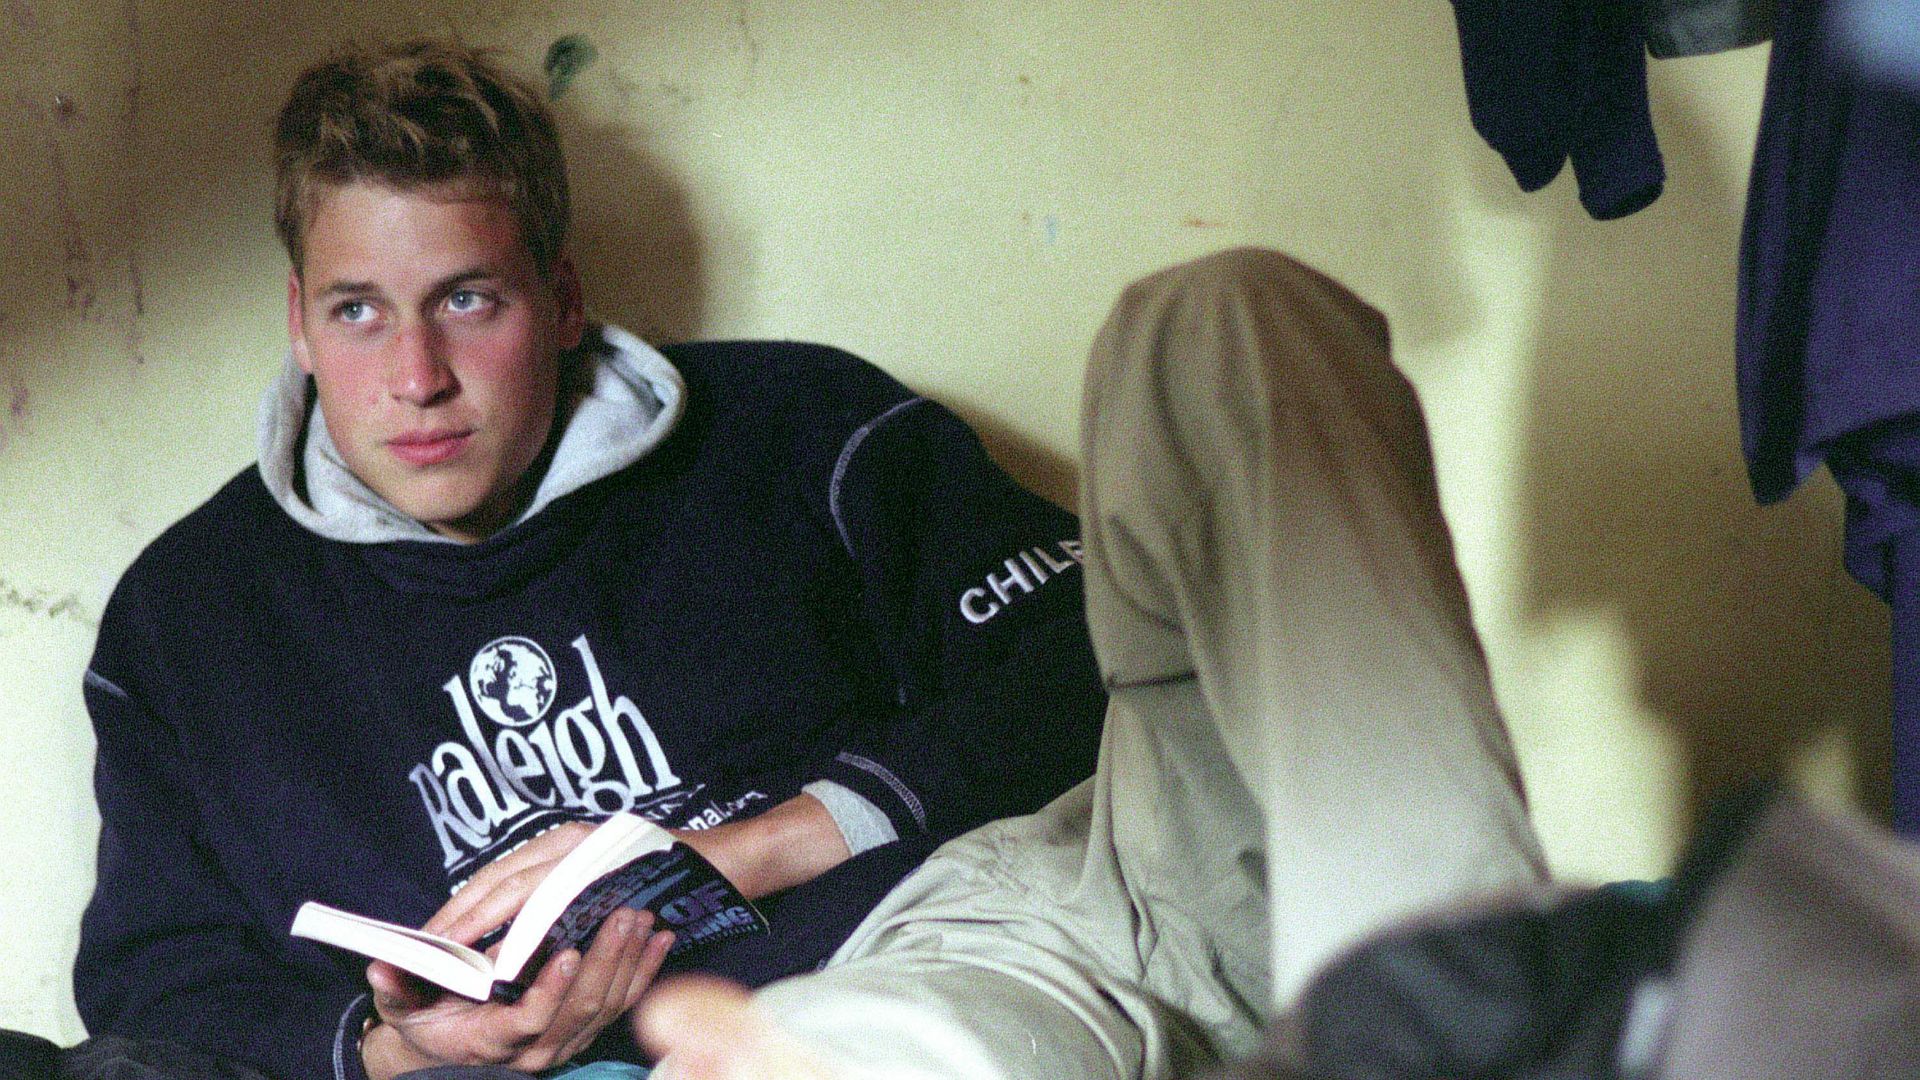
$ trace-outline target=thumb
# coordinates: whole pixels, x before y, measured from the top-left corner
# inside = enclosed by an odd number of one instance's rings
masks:
[[[396,1016],[424,1007],[439,996],[435,988],[394,965],[381,961],[373,961],[366,971],[367,982],[373,994],[374,1005],[384,1020],[392,1021]]]

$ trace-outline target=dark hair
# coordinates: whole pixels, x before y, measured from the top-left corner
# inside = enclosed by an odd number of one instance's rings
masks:
[[[368,181],[397,188],[446,187],[464,195],[497,196],[507,201],[539,273],[548,274],[564,243],[571,212],[565,166],[552,114],[535,89],[497,63],[489,52],[446,41],[413,40],[371,49],[351,48],[310,68],[298,78],[275,126],[276,228],[297,272],[302,266],[306,228],[325,187]]]

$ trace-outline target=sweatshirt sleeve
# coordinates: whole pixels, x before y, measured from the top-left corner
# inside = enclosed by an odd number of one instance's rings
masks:
[[[357,1043],[369,1008],[363,990],[334,973],[299,965],[288,958],[284,927],[263,925],[226,879],[203,841],[187,770],[176,739],[120,681],[103,674],[103,654],[86,673],[84,692],[97,737],[96,792],[102,819],[95,891],[83,918],[74,979],[76,1002],[90,1034],[159,1038],[253,1066],[280,1080],[365,1080]],[[103,629],[103,646],[111,650],[112,624]]]
[[[923,398],[907,397],[873,412],[839,447],[825,491],[827,517],[859,575],[864,612],[896,686],[897,706],[883,721],[861,729],[824,764],[821,779],[843,786],[883,812],[899,835],[951,836],[989,820],[1032,811],[1092,773],[1106,703],[1085,625],[1077,523],[1073,517],[1018,485],[992,462],[970,429],[946,408]]]

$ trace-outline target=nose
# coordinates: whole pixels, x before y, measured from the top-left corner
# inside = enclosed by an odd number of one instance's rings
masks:
[[[451,395],[457,384],[440,336],[430,324],[400,328],[394,336],[388,383],[389,392],[394,398],[416,406],[429,406]]]

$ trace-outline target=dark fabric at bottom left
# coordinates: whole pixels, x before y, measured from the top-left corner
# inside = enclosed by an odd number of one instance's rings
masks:
[[[55,1044],[39,1036],[8,1030],[0,1030],[0,1080],[37,1080],[54,1077],[59,1052]]]
[[[49,1056],[44,1072],[18,1074],[23,1078],[54,1080],[269,1080],[266,1075],[248,1066],[220,1058],[164,1040],[102,1036]],[[5,1080],[14,1080],[15,1073],[7,1072]]]

